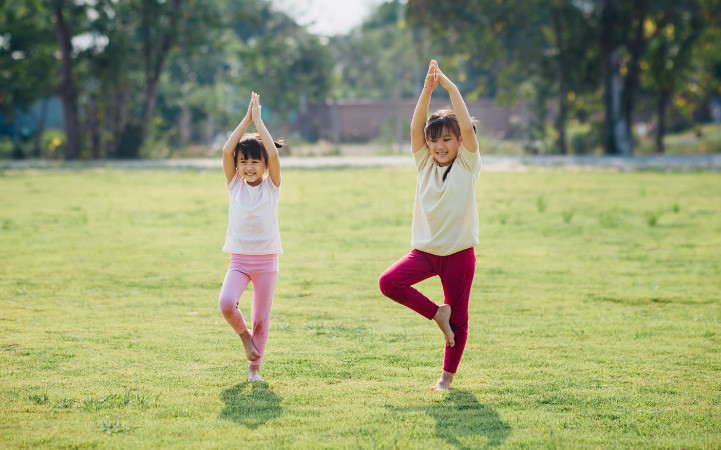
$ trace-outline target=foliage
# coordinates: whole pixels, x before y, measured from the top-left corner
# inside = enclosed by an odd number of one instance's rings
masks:
[[[635,109],[640,94],[654,96],[660,84],[670,86],[670,95],[682,95],[672,106],[692,109],[709,100],[709,91],[699,87],[718,84],[719,75],[712,75],[718,42],[711,37],[717,35],[721,6],[717,0],[652,2],[646,0],[589,2],[560,0],[549,3],[532,1],[466,2],[411,0],[408,4],[410,15],[418,25],[430,29],[434,35],[448,39],[450,46],[467,55],[465,65],[480,75],[468,88],[482,94],[488,93],[500,101],[525,100],[536,112],[535,137],[542,139],[549,113],[555,116],[556,140],[563,153],[566,119],[584,121],[603,114],[607,123],[605,151],[611,153],[620,151],[622,137],[614,135],[619,127],[613,124],[622,123],[627,135],[631,135]],[[689,102],[685,87],[694,79],[689,87],[698,94],[695,102]],[[644,79],[647,92],[639,91],[639,79]],[[651,27],[665,32],[643,34]],[[658,119],[660,134],[664,135],[663,121]],[[550,107],[550,100],[555,97],[556,107]],[[698,55],[695,60],[691,56],[694,52]]]
[[[250,90],[261,93],[261,101],[273,114],[276,120],[287,122],[302,103],[307,106],[307,102],[324,102],[330,89],[330,75],[332,64],[330,53],[321,43],[319,38],[297,25],[293,19],[282,13],[273,11],[268,5],[258,9],[259,16],[254,27],[246,27],[239,24],[232,28],[242,44],[233,56],[236,63],[233,81],[244,90],[235,99],[244,99],[238,106],[238,114],[234,118],[237,125],[248,104],[246,99]]]
[[[191,141],[212,144],[216,134],[233,126],[250,89],[265,93],[263,99],[278,120],[286,120],[302,101],[324,100],[329,89],[330,57],[316,36],[311,35],[286,16],[271,10],[267,1],[219,0],[200,3],[196,0],[137,0],[118,2],[101,0],[74,5],[61,3],[69,31],[74,32],[74,49],[67,65],[75,81],[66,101],[75,101],[82,127],[81,154],[91,157],[138,157],[141,146],[187,146]],[[56,60],[55,25],[43,18],[52,16],[50,3],[33,0],[20,0],[3,7],[0,22],[12,25],[0,43],[0,63],[6,68],[0,72],[4,76],[1,108],[10,111],[49,95],[53,86],[61,83],[58,77],[47,76],[60,71],[60,63]],[[255,30],[255,35],[243,34],[250,29]]]
[[[41,0],[25,0],[21,1],[1,0],[0,5],[0,65],[0,113],[11,116],[17,108],[28,109],[33,102],[51,95],[53,87],[58,81],[58,69],[55,58],[57,47],[54,31],[48,24],[48,13]]]
[[[394,0],[380,5],[361,27],[354,29],[343,35],[332,37],[328,45],[332,53],[335,64],[334,97],[342,99],[389,99],[410,98],[416,96],[422,85],[421,77],[431,58],[430,53],[420,48],[422,44],[405,20],[404,7],[398,0]],[[419,55],[419,51],[425,54]]]
[[[392,102],[417,96],[428,60],[436,58],[469,100],[487,96],[502,104],[522,103],[534,112],[534,121],[521,127],[530,152],[573,152],[605,142],[605,152],[615,152],[614,129],[623,129],[630,138],[638,111],[648,112],[656,104],[657,149],[666,132],[664,118],[668,115],[670,131],[678,131],[711,120],[711,101],[721,97],[721,1],[709,0],[504,1],[390,0],[379,4],[359,27],[326,39],[311,34],[291,17],[273,9],[269,0],[101,0],[74,2],[43,0],[0,0],[0,114],[6,120],[40,99],[59,94],[67,105],[65,114],[76,118],[67,122],[65,154],[90,158],[136,157],[143,154],[189,154],[189,147],[202,148],[197,153],[206,154],[218,146],[243,113],[251,89],[262,93],[267,117],[280,135],[312,119],[309,104],[324,104],[327,98],[388,100]],[[15,137],[12,155],[39,157],[44,151],[40,141],[45,119],[40,115],[33,118],[39,131],[32,136]],[[61,30],[68,34],[71,48],[64,53],[58,39]],[[573,134],[574,124],[590,125],[593,133]]]

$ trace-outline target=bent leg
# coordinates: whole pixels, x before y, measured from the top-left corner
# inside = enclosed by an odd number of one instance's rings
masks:
[[[269,326],[274,293],[278,277],[278,272],[264,272],[253,275],[253,298],[251,314],[253,342],[261,357],[256,360],[251,362],[252,365],[260,365],[263,360],[264,351],[267,343],[269,331]]]
[[[380,289],[383,294],[393,300],[415,311],[430,320],[435,316],[439,306],[417,290],[411,286],[437,274],[430,259],[424,253],[414,249],[385,271],[381,276],[379,280]]]
[[[238,307],[239,299],[250,281],[250,277],[244,273],[233,269],[229,269],[225,277],[222,287],[219,300],[219,308],[224,318],[235,331],[240,335],[246,331],[247,327],[241,312]]]
[[[445,346],[444,366],[443,370],[450,373],[455,373],[461,360],[467,339],[468,331],[468,312],[470,293],[475,272],[476,258],[474,249],[470,248],[448,256],[440,269],[440,276],[444,291],[445,303],[451,305],[451,316],[449,322],[454,333],[455,343],[453,347]]]

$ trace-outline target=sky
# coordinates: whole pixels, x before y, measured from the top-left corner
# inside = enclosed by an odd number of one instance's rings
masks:
[[[356,26],[361,24],[364,19],[374,7],[384,2],[384,0],[271,0],[271,4],[278,10],[283,12],[294,18],[299,25],[307,26],[312,33],[328,36],[343,33]]]

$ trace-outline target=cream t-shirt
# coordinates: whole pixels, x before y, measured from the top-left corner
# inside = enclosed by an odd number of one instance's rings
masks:
[[[441,167],[430,154],[428,147],[424,147],[413,154],[418,172],[412,227],[412,247],[425,252],[440,256],[446,256],[479,244],[478,234],[479,224],[475,194],[476,184],[481,168],[480,151],[471,152],[461,145],[445,182],[442,177],[448,167]]]
[[[252,186],[236,173],[233,178],[227,186],[230,198],[229,207],[229,223],[223,248],[223,252],[254,255],[278,254],[282,253],[277,216],[277,211],[280,193],[280,188],[273,183],[270,176],[266,176],[258,186]]]

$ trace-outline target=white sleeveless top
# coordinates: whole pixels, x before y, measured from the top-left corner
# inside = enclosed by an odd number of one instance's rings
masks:
[[[229,193],[229,223],[223,248],[224,252],[251,255],[282,254],[277,216],[280,188],[273,183],[270,176],[266,176],[258,186],[252,186],[236,173],[233,178],[227,186]]]
[[[480,150],[472,152],[461,146],[445,181],[443,175],[449,167],[441,167],[430,154],[428,147],[424,147],[413,154],[418,172],[412,227],[412,247],[437,256],[446,256],[479,244],[478,234],[479,224],[475,194],[476,184],[481,168]]]

